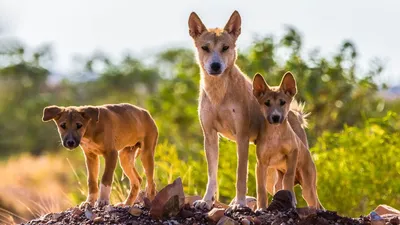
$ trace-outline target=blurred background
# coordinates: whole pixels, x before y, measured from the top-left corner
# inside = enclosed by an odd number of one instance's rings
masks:
[[[197,115],[197,105],[199,82],[199,69],[195,61],[193,44],[188,32],[187,22],[190,12],[196,11],[208,27],[223,27],[234,9],[238,10],[242,17],[242,33],[238,42],[238,64],[249,77],[260,71],[270,84],[278,84],[285,71],[291,70],[297,78],[299,89],[297,99],[305,103],[309,116],[308,138],[318,171],[318,190],[321,202],[328,209],[353,217],[368,213],[380,203],[400,208],[400,161],[400,62],[400,30],[395,28],[400,20],[400,2],[394,0],[372,1],[365,0],[324,2],[315,0],[305,1],[185,1],[181,0],[163,1],[100,1],[0,0],[0,223],[22,222],[49,212],[64,210],[85,200],[87,191],[84,159],[80,149],[70,152],[62,148],[54,122],[45,123],[41,121],[43,107],[53,104],[61,106],[128,102],[148,109],[156,120],[160,134],[159,143],[156,149],[156,178],[159,189],[179,176],[183,179],[185,193],[192,195],[203,195],[207,180],[202,134]],[[219,199],[228,204],[235,194],[236,149],[234,143],[220,139]],[[121,180],[121,168],[117,168],[112,195],[113,204],[125,198],[128,187],[127,179]],[[248,186],[248,195],[255,196],[255,148],[251,145]],[[299,187],[297,188],[299,206],[305,206]],[[136,163],[143,175],[140,163]]]

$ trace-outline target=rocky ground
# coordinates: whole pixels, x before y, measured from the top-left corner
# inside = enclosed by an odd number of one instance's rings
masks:
[[[398,215],[390,214],[381,217],[378,213],[391,213],[385,208],[380,208],[377,213],[373,212],[369,216],[357,218],[350,218],[339,216],[335,212],[318,210],[310,208],[293,208],[291,204],[292,201],[290,193],[286,191],[281,191],[277,192],[267,210],[254,212],[255,198],[248,198],[248,207],[243,208],[235,211],[227,209],[226,205],[217,203],[211,211],[196,210],[192,206],[193,201],[198,197],[185,197],[180,179],[177,179],[174,183],[169,185],[159,192],[154,200],[151,202],[144,197],[140,203],[130,207],[117,207],[109,205],[104,207],[91,208],[90,206],[83,209],[77,207],[71,208],[63,212],[47,214],[37,219],[25,223],[26,225],[47,224],[111,224],[144,225],[158,224],[163,225],[209,225],[213,224],[222,225],[289,225],[293,224],[304,225],[311,225],[315,224],[322,225],[348,225],[352,224],[369,225],[399,225],[399,220]]]

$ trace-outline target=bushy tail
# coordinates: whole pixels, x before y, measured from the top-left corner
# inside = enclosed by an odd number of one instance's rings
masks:
[[[290,106],[290,109],[297,114],[299,121],[300,122],[302,127],[305,128],[309,125],[308,124],[307,117],[311,114],[309,113],[304,111],[304,109],[305,103],[298,102],[297,100],[293,100]]]

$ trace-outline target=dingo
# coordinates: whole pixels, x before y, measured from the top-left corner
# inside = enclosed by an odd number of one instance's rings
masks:
[[[43,121],[54,120],[57,126],[63,146],[71,150],[79,146],[81,146],[85,156],[88,176],[88,182],[89,192],[86,201],[80,205],[82,206],[86,204],[94,205],[96,200],[96,205],[102,206],[109,203],[113,174],[119,157],[121,166],[125,174],[129,178],[130,184],[130,193],[127,199],[120,205],[132,205],[136,199],[140,186],[142,180],[135,168],[134,164],[136,156],[141,152],[141,157],[147,180],[146,192],[148,198],[153,199],[156,192],[155,184],[153,180],[154,166],[154,153],[158,138],[158,130],[155,122],[147,111],[141,108],[128,104],[115,104],[113,105],[69,107],[49,106],[44,109],[43,114]],[[98,187],[99,159],[98,155],[102,155],[105,159],[105,169],[101,180],[100,191],[100,197]]]
[[[259,73],[255,75],[253,82],[253,93],[261,106],[265,121],[260,130],[260,135],[257,139],[257,149],[256,147],[257,159],[256,175],[257,181],[257,203],[258,209],[266,209],[268,203],[267,192],[267,185],[271,186],[275,185],[275,192],[282,189],[291,191],[293,195],[293,208],[296,204],[296,200],[293,188],[295,184],[301,184],[303,197],[309,206],[319,209],[323,208],[318,198],[316,187],[316,168],[308,148],[293,130],[289,123],[287,115],[290,111],[290,106],[297,91],[296,82],[292,74],[288,71],[283,77],[280,86],[276,86],[270,87]],[[267,170],[272,168],[276,170],[277,179],[275,180],[275,184],[265,182],[267,180]],[[268,188],[270,191],[273,187]]]

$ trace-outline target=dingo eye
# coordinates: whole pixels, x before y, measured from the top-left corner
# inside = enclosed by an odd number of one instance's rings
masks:
[[[271,104],[270,105],[270,100],[267,100],[265,103],[265,104],[268,108]]]
[[[60,127],[63,129],[66,129],[66,123],[62,123],[61,125],[60,123]]]
[[[81,123],[77,123],[76,125],[78,130],[79,129],[83,126],[82,125]]]
[[[223,52],[227,51],[229,48],[229,46],[223,46],[222,51]]]
[[[281,107],[282,106],[285,105],[286,102],[285,101],[281,99],[280,102]]]
[[[204,51],[209,52],[209,50],[208,46],[203,46],[201,47]]]

